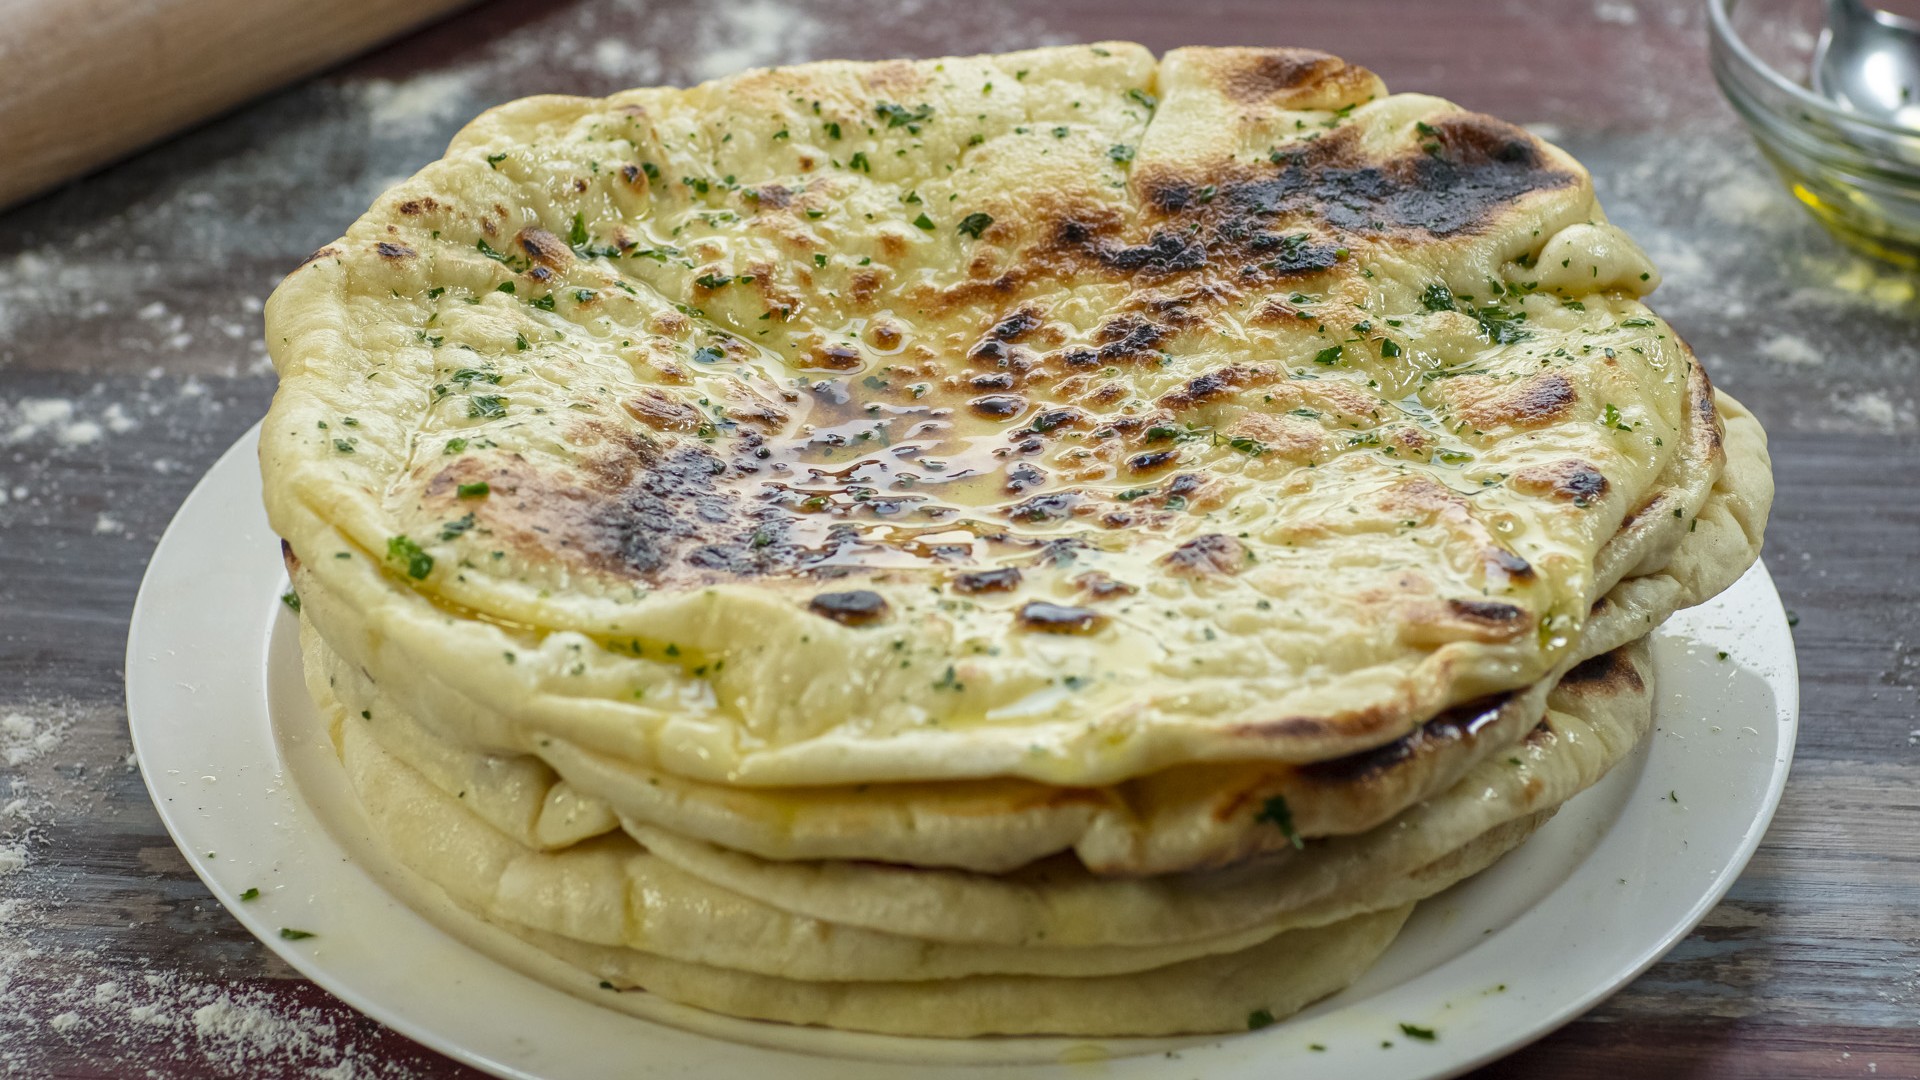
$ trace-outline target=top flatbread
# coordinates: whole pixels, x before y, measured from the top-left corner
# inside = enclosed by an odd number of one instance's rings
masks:
[[[530,726],[694,779],[756,786],[1005,776],[1097,785],[1195,760],[1319,761],[1389,743],[1448,707],[1535,682],[1556,667],[1598,595],[1594,556],[1645,498],[1685,440],[1692,362],[1670,329],[1637,302],[1657,281],[1638,249],[1605,221],[1579,164],[1519,129],[1420,95],[1389,96],[1374,75],[1316,52],[1185,48],[1158,62],[1140,46],[1111,44],[942,61],[816,64],[597,99],[538,97],[490,111],[283,284],[268,304],[268,342],[283,380],[261,443],[269,514],[295,554],[370,634],[402,639],[431,671]]]

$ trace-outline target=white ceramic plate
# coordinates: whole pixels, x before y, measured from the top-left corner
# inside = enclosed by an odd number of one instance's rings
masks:
[[[1643,748],[1495,868],[1423,904],[1385,957],[1357,985],[1294,1018],[1245,1036],[1177,1040],[915,1040],[804,1029],[711,1016],[642,994],[612,994],[477,920],[447,913],[372,844],[304,690],[277,544],[260,507],[255,430],[226,452],[192,493],[159,543],[134,609],[126,666],[129,719],[138,759],[161,817],[200,877],[241,923],[301,972],[367,1015],[439,1051],[503,1077],[555,1079],[695,1075],[850,1080],[895,1076],[909,1062],[917,1078],[984,1077],[983,1065],[1028,1062],[1021,1076],[1334,1079],[1454,1076],[1557,1028],[1635,977],[1695,926],[1735,880],[1764,833],[1786,779],[1799,710],[1796,664],[1784,611],[1762,565],[1718,600],[1674,618],[1656,637],[1657,731]],[[1432,1041],[1405,1037],[1402,1023],[1436,1031]],[[312,938],[283,940],[281,928],[310,931]]]

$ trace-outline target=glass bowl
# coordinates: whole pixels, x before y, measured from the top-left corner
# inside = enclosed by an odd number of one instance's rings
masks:
[[[1920,270],[1920,130],[1869,119],[1814,94],[1806,84],[1822,24],[1822,4],[1816,0],[1710,0],[1711,66],[1717,82],[1793,195],[1842,240],[1868,255]]]

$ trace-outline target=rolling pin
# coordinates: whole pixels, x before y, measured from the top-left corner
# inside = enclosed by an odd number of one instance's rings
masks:
[[[0,146],[8,147],[8,162],[0,170],[0,209],[98,167],[272,89],[319,70],[466,4],[470,0],[0,0]]]

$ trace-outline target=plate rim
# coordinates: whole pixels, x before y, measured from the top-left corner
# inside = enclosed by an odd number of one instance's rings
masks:
[[[193,814],[173,806],[163,783],[157,740],[165,729],[146,654],[169,621],[162,602],[177,562],[195,559],[180,552],[186,534],[201,525],[195,516],[228,485],[244,490],[263,539],[274,539],[260,504],[256,448],[261,424],[256,423],[218,457],[190,492],[162,534],[144,572],[129,621],[124,682],[129,731],[145,785],[168,835],[215,899],[266,947],[318,986],[376,1022],[453,1059],[489,1073],[518,1080],[553,1074],[527,1071],[498,1055],[475,1049],[423,1016],[381,1000],[363,984],[315,952],[281,939],[266,919],[267,908],[246,905],[196,839]],[[1782,797],[1791,766],[1799,725],[1799,683],[1797,655],[1780,597],[1764,564],[1758,561],[1739,585],[1764,593],[1764,629],[1785,645],[1767,656],[1774,669],[1760,676],[1775,698],[1775,752],[1768,781],[1739,840],[1721,860],[1711,883],[1658,934],[1619,951],[1635,955],[1608,977],[1566,996],[1516,1026],[1515,1033],[1466,1047],[1437,1059],[1394,1058],[1396,1075],[1445,1080],[1512,1053],[1571,1022],[1644,973],[1694,929],[1731,889],[1763,840]],[[838,1076],[852,1078],[888,1063],[744,1043],[652,1022],[579,1000],[579,1006],[629,1022],[649,1023],[674,1038],[708,1039],[733,1052],[792,1062],[807,1058],[832,1064]],[[234,619],[249,637],[262,629],[239,671],[247,695],[266,712],[274,607],[263,619],[251,606],[259,598],[249,594],[240,609],[247,617]],[[263,716],[274,757],[267,765],[312,830],[343,852],[293,781],[269,716]],[[1177,1067],[1191,1071],[1205,1051],[1237,1047],[1255,1050],[1240,1062],[1257,1067],[1299,1059],[1298,1055],[1258,1053],[1260,1039],[1229,1037],[1182,1050]],[[1003,1063],[938,1065],[922,1070],[927,1075],[974,1075]],[[1109,1073],[1153,1073],[1137,1063],[1163,1060],[1155,1056],[1109,1058]],[[370,870],[348,863],[397,907],[418,919]],[[1025,1067],[1030,1074],[1076,1074],[1086,1066],[1063,1063]],[[530,978],[475,949],[470,951],[508,976]],[[1549,905],[1562,886],[1513,921],[1518,923]],[[251,561],[265,561],[254,555],[229,560],[228,572]],[[1408,986],[1436,973],[1437,968],[1398,986]],[[274,587],[283,583],[275,560]],[[1601,840],[1617,826],[1610,822]]]

